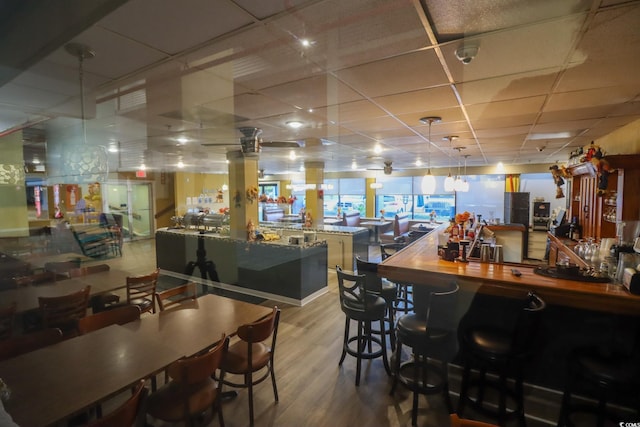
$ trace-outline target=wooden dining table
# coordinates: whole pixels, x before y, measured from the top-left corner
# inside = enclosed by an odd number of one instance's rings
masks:
[[[81,290],[87,285],[91,285],[90,295],[95,295],[112,292],[126,287],[126,277],[131,275],[130,273],[122,270],[114,269],[110,270],[78,277],[71,278],[33,285],[22,286],[0,292],[0,301],[8,304],[15,300],[16,304],[16,313],[23,313],[31,310],[38,309],[38,297],[53,297],[66,295]]]
[[[272,312],[272,308],[240,301],[213,294],[207,294],[193,301],[187,302],[168,310],[163,311],[151,316],[144,316],[139,320],[123,325],[124,328],[137,333],[161,343],[169,342],[185,356],[191,356],[209,347],[220,339],[222,333],[233,336],[239,326],[256,321],[265,317]]]
[[[59,423],[129,387],[142,378],[147,378],[163,370],[179,358],[192,355],[217,343],[223,332],[233,336],[239,326],[259,320],[272,312],[272,308],[251,304],[212,294],[208,294],[195,300],[159,313],[145,315],[139,320],[123,325],[115,325],[4,361],[0,362],[0,376],[12,390],[12,396],[5,404],[6,409],[18,424],[24,426],[45,426]]]
[[[182,356],[182,351],[170,342],[162,343],[117,325],[113,325],[94,332],[58,343],[11,359],[0,362],[0,377],[11,390],[11,397],[5,404],[5,408],[17,424],[23,426],[47,426],[56,424],[131,386],[139,380],[161,371],[168,365]]]

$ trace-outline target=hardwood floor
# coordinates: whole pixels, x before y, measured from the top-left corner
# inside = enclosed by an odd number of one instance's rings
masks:
[[[388,394],[392,383],[379,359],[364,362],[360,386],[355,386],[355,359],[348,356],[341,367],[337,366],[341,352],[344,319],[339,304],[335,271],[329,270],[329,292],[303,307],[295,307],[272,301],[262,302],[266,306],[278,305],[282,310],[276,353],[275,369],[280,401],[275,404],[270,382],[266,381],[254,388],[255,426],[302,426],[313,427],[336,426],[411,426],[411,394],[400,386],[393,397]],[[109,261],[112,267],[143,273],[155,269],[155,251],[153,239],[124,244],[124,257]],[[529,427],[555,425],[559,395],[540,390],[528,394],[525,407],[535,415],[527,420]],[[448,415],[441,394],[420,397],[418,425],[433,427],[449,426]],[[228,427],[243,427],[249,425],[247,391],[240,390],[237,398],[223,404],[225,422]],[[459,375],[457,369],[452,368],[452,400],[456,407]],[[172,425],[148,419],[149,424],[162,427]],[[205,425],[218,426],[217,418],[205,420]],[[469,410],[464,416],[483,419]]]

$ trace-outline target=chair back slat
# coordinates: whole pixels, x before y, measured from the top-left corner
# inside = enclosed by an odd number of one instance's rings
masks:
[[[358,275],[351,274],[344,272],[340,266],[336,266],[336,269],[338,280],[340,301],[342,309],[361,311],[363,312],[367,310],[369,299],[365,297],[366,293],[366,277],[364,274]]]
[[[137,276],[131,276],[126,278],[127,286],[127,301],[129,302],[134,299],[141,298],[154,298],[159,274],[159,269],[157,269],[152,273],[147,275]]]
[[[366,291],[374,294],[379,295],[382,293],[382,278],[378,276],[377,272],[378,270],[378,264],[364,260],[358,256],[356,256],[356,266],[358,274],[365,275],[365,287]]]
[[[84,317],[78,320],[78,329],[81,335],[115,324],[121,325],[140,319],[140,310],[138,306],[134,305],[126,305],[109,310],[104,311]]]
[[[103,416],[88,424],[87,427],[115,427],[139,425],[143,425],[144,411],[144,403],[148,394],[148,390],[144,385],[144,380],[140,380],[133,391],[132,396],[116,409],[110,413]]]
[[[186,301],[192,301],[196,299],[196,283],[190,282],[164,291],[156,293],[156,297],[160,311],[163,311],[169,308],[180,305]]]
[[[266,341],[271,336],[275,329],[276,322],[279,315],[279,310],[275,306],[272,313],[268,316],[256,322],[240,326],[237,331],[237,334],[239,338],[248,343],[254,343]]]
[[[219,367],[227,350],[229,339],[223,334],[219,343],[204,354],[181,359],[170,365],[168,369],[168,374],[174,381],[182,386],[199,383],[210,378]]]
[[[53,297],[38,297],[40,310],[44,327],[60,327],[64,333],[72,329],[77,331],[77,321],[86,315],[91,287],[90,285],[77,292],[63,296]]]

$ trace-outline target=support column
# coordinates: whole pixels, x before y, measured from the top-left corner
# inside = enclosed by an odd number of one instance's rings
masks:
[[[247,224],[251,221],[256,228],[259,222],[258,213],[258,199],[256,194],[255,200],[250,200],[247,196],[247,189],[255,188],[257,194],[258,184],[258,163],[259,157],[257,154],[251,155],[246,155],[239,151],[227,152],[227,158],[229,161],[229,192],[230,214],[230,237],[236,239],[247,240]]]
[[[308,162],[305,162],[305,181],[307,185],[313,184],[313,188],[308,188],[305,193],[306,203],[306,212],[310,212],[312,216],[312,227],[316,228],[324,224],[324,191],[321,187],[324,180],[324,162],[318,161],[312,161]]]

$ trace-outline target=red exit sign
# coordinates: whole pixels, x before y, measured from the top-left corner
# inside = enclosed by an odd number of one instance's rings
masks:
[[[144,170],[137,170],[135,173],[136,177],[139,178],[146,178],[146,171]]]

